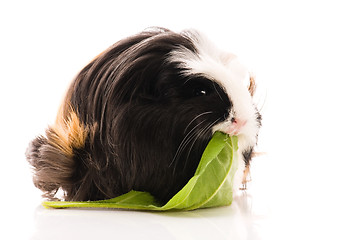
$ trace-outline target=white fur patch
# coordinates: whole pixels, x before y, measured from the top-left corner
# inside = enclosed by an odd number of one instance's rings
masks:
[[[253,104],[252,98],[248,90],[248,86],[250,79],[250,74],[246,67],[240,64],[235,55],[222,51],[212,44],[205,36],[194,30],[184,32],[184,35],[190,38],[196,47],[197,54],[188,49],[181,47],[171,52],[168,61],[177,63],[184,70],[183,74],[187,75],[200,74],[216,82],[227,94],[232,104],[232,108],[227,120],[213,127],[213,132],[220,131],[233,135],[238,135],[239,139],[239,146],[242,151],[256,144],[257,139],[257,135],[259,127],[256,119],[257,117],[256,110]],[[246,123],[244,126],[235,132],[232,127],[232,117]]]

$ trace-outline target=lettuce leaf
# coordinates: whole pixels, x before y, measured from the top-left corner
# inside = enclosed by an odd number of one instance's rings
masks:
[[[42,203],[45,207],[58,208],[114,208],[155,211],[180,210],[188,210],[229,205],[232,203],[233,197],[232,189],[233,185],[233,178],[237,169],[237,142],[238,140],[236,136],[231,137],[221,132],[216,132],[207,146],[203,154],[195,174],[183,188],[164,205],[160,204],[152,195],[146,192],[135,191],[131,191],[118,197],[110,199],[97,201],[69,202],[71,201],[50,201]]]

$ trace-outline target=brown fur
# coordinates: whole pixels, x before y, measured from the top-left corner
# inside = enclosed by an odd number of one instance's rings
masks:
[[[74,149],[79,149],[84,146],[88,131],[80,122],[75,112],[71,111],[64,115],[63,112],[63,105],[60,110],[55,124],[47,129],[45,133],[45,137],[41,136],[32,141],[27,151],[26,155],[29,162],[34,167],[34,175],[33,179],[35,186],[44,191],[45,192],[44,197],[51,199],[53,199],[60,186],[70,186],[74,175],[75,163],[73,158],[74,156]],[[52,161],[47,161],[47,159],[52,159]]]

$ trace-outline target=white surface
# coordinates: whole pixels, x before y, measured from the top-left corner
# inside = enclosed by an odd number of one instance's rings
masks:
[[[360,9],[358,1],[223,1],[219,2],[183,1],[174,6],[168,1],[147,1],[122,4],[117,1],[104,1],[96,3],[89,1],[62,1],[57,3],[48,1],[1,1],[0,6],[0,24],[1,28],[0,61],[0,133],[1,163],[0,178],[1,224],[0,239],[34,239],[97,239],[101,238],[148,239],[361,239],[361,209],[360,205],[361,163],[360,147],[361,123],[360,103],[361,61]],[[168,27],[176,31],[190,27],[201,29],[219,46],[231,51],[241,57],[255,72],[259,87],[258,106],[262,108],[264,119],[259,141],[259,150],[268,154],[254,160],[252,168],[252,181],[247,192],[239,195],[231,207],[220,208],[180,213],[151,213],[120,211],[82,210],[48,210],[41,207],[40,192],[32,186],[30,172],[24,157],[24,152],[28,142],[54,120],[58,105],[69,82],[87,62],[115,41],[153,25]]]

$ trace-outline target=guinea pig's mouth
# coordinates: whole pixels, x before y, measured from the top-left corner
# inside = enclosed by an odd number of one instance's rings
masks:
[[[230,136],[237,136],[239,145],[243,147],[244,148],[250,146],[252,146],[257,143],[257,139],[258,131],[259,127],[256,122],[254,122],[251,120],[243,120],[237,118],[233,119],[232,117],[225,121],[216,125],[212,128],[213,134],[218,131],[222,132],[229,135]]]
[[[230,135],[230,136],[239,135],[242,133],[248,121],[246,120],[239,119],[233,118],[231,118],[231,124],[229,124],[227,130],[226,128],[226,133]]]
[[[231,117],[225,121],[214,126],[212,130],[213,132],[220,131],[227,134],[231,136],[236,136],[240,135],[245,134],[248,122],[248,121],[243,119],[232,117]]]

